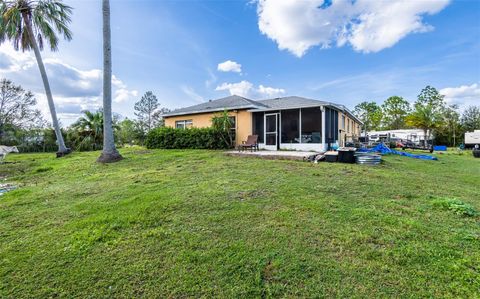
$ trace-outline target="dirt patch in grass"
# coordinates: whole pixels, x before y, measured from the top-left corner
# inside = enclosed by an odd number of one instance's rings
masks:
[[[262,190],[257,190],[241,191],[235,194],[232,199],[237,200],[243,201],[248,200],[253,200],[258,199],[265,198],[269,197],[271,193],[270,191],[261,189]]]
[[[272,262],[273,261],[268,261],[268,262],[264,268],[263,267],[262,276],[262,282],[265,283],[272,281],[275,273],[275,267]]]

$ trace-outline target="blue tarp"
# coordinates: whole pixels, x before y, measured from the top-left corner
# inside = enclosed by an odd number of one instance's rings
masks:
[[[360,149],[357,151],[362,152],[375,152],[383,154],[395,154],[403,156],[405,156],[418,159],[429,160],[438,160],[438,158],[433,156],[425,155],[418,155],[406,152],[400,152],[389,148],[382,143],[381,143],[370,149]]]
[[[443,145],[435,145],[437,146],[433,146],[433,150],[436,151],[447,151],[447,146]]]

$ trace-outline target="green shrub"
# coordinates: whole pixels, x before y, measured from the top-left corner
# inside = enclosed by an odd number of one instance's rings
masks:
[[[479,215],[479,214],[475,209],[474,207],[461,201],[462,200],[455,199],[445,198],[441,198],[433,201],[433,205],[436,206],[453,211],[455,214],[464,216],[468,216],[473,217]]]
[[[145,143],[147,148],[170,149],[227,149],[233,146],[227,142],[225,136],[226,132],[217,130],[212,128],[195,128],[179,129],[168,127],[162,127],[150,131],[147,135]]]

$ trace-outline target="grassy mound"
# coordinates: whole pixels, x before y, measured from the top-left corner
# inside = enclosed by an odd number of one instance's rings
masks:
[[[0,165],[0,177],[8,176],[7,183],[14,183],[20,188],[0,196],[0,297],[148,297],[452,297],[474,298],[480,290],[480,216],[460,217],[448,209],[439,209],[432,205],[432,198],[456,198],[476,210],[480,210],[480,163],[470,155],[444,155],[437,161],[424,161],[389,155],[379,167],[325,163],[315,164],[293,161],[280,161],[227,157],[220,152],[201,150],[150,150],[128,149],[120,151],[125,160],[112,164],[94,163],[99,153],[74,153],[58,160],[50,154],[31,154],[9,155],[8,159],[17,163]]]

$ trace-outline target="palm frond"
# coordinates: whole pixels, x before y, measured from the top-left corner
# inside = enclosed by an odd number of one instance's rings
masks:
[[[4,1],[0,1],[0,44],[4,42],[7,38],[6,36],[6,32],[5,28],[6,24],[3,17],[6,12],[7,8],[6,4]]]
[[[43,49],[45,42],[53,52],[58,49],[59,39],[59,35],[68,41],[72,39],[72,34],[68,27],[71,21],[72,8],[59,0],[42,0],[34,1],[22,0],[0,1],[0,11],[1,15],[0,22],[0,44],[6,40],[10,40],[16,49],[28,50],[32,49],[33,37],[37,41],[40,49]],[[26,27],[28,23],[32,28],[33,36],[30,36]]]
[[[71,21],[72,8],[64,4],[60,1],[50,0],[45,0],[41,1],[38,1],[32,13],[33,17],[33,25],[44,37],[48,42],[52,51],[56,51],[58,48],[58,39],[56,32],[63,36],[64,39],[68,41],[72,39],[72,34],[68,27],[68,25]]]

